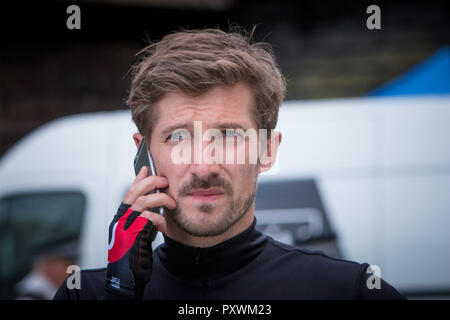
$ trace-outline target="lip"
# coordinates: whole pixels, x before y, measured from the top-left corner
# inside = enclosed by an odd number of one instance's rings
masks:
[[[218,199],[224,195],[224,194],[221,190],[217,189],[208,189],[204,190],[197,190],[188,194],[190,196],[197,200],[204,201],[208,202],[217,200]]]

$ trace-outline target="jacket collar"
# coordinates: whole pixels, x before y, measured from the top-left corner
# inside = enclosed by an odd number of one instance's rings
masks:
[[[256,217],[247,229],[233,237],[212,247],[205,248],[193,247],[184,245],[164,235],[165,242],[158,248],[157,252],[162,263],[170,272],[179,277],[186,279],[204,279],[211,280],[225,276],[234,272],[240,269],[252,261],[262,250],[267,238],[258,231],[255,230],[256,222]]]

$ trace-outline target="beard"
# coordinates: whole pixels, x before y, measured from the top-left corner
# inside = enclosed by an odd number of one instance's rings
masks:
[[[207,215],[206,221],[198,221],[194,218],[180,206],[166,215],[166,219],[170,219],[180,230],[189,235],[200,237],[210,237],[222,234],[228,230],[245,216],[255,199],[257,186],[255,177],[252,188],[249,192],[236,195],[233,191],[232,185],[216,174],[211,174],[206,179],[202,179],[194,175],[192,180],[188,183],[182,185],[178,193],[177,202],[181,204],[180,199],[186,196],[191,192],[198,189],[218,188],[223,191],[226,198],[226,206],[219,212],[212,212],[218,209],[216,204],[207,203],[203,203],[196,206],[197,210]]]

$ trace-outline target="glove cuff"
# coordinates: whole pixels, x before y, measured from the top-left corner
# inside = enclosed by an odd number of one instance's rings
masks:
[[[131,206],[130,204],[126,204],[122,202],[121,203],[117,211],[118,214],[124,214]]]

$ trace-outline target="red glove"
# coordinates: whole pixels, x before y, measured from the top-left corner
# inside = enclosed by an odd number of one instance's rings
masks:
[[[128,204],[122,203],[119,208],[110,225],[109,231],[108,264],[105,288],[107,292],[106,298],[142,299],[146,283],[150,281],[152,270],[152,249],[151,244],[156,236],[157,230],[149,220],[143,217],[139,217],[140,212],[132,210]]]

